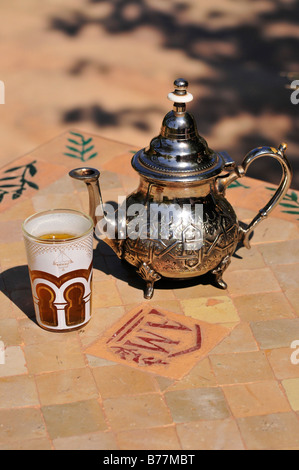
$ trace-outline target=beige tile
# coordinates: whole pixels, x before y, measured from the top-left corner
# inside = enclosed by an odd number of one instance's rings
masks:
[[[286,264],[299,263],[299,239],[292,240],[284,241],[277,243],[271,243],[259,245],[259,250],[262,254],[265,260],[268,265]]]
[[[288,302],[282,292],[272,292],[270,293],[260,293],[256,296],[251,294],[234,297],[233,301],[239,313],[241,320],[251,322],[271,320],[283,318],[290,318],[295,317]]]
[[[116,306],[114,307],[94,308],[92,313],[92,317],[89,323],[83,328],[78,331],[78,335],[82,344],[84,347],[89,345],[105,332],[106,329],[110,327],[125,315],[125,310],[123,306]]]
[[[291,411],[289,404],[276,381],[265,381],[263,382],[226,386],[222,388],[232,413],[236,417],[241,417],[261,415]]]
[[[108,398],[113,398],[125,395],[130,395],[154,392],[158,391],[153,376],[144,372],[139,371],[132,368],[120,365],[114,365],[112,366],[94,368],[92,372],[95,379],[96,384],[103,399]]]
[[[262,416],[253,416],[238,419],[238,424],[243,438],[248,449],[249,450],[286,450],[298,447],[299,445],[299,422],[295,414],[291,412],[286,413],[281,413]]]
[[[174,426],[166,426],[162,427],[159,427],[147,429],[142,429],[118,432],[117,436],[117,440],[119,444],[119,448],[122,450],[142,450],[146,449],[157,450],[180,450],[181,448]]]
[[[172,419],[169,411],[162,398],[159,394],[151,393],[153,394],[147,394],[114,398],[104,400],[104,410],[110,424],[115,431],[118,431],[134,429],[140,429],[164,426],[172,423]]]
[[[5,319],[12,318],[14,317],[13,312],[13,305],[10,299],[5,293],[0,291],[0,320]],[[0,336],[1,334],[1,329],[0,331]]]
[[[59,335],[56,340],[52,339],[51,340],[38,343],[30,344],[24,348],[28,369],[31,373],[38,374],[43,372],[63,370],[85,366],[85,362],[83,353],[80,348],[79,343],[76,336],[59,338]]]
[[[299,285],[299,264],[297,263],[298,264],[293,264],[279,265],[273,266],[273,271],[280,285],[283,290],[293,289],[297,289],[298,291]]]
[[[184,450],[244,450],[244,446],[237,426],[234,420],[229,418],[223,420],[205,421],[185,423],[176,425],[178,435]]]
[[[214,323],[239,322],[239,317],[237,311],[231,299],[227,296],[219,296],[215,297],[208,297],[193,299],[187,299],[181,300],[181,304],[183,308],[185,315],[190,316],[198,320]]]
[[[253,247],[249,250],[244,247],[239,248],[231,258],[231,263],[228,269],[228,272],[238,270],[243,270],[265,268],[265,262],[262,255],[256,247]]]
[[[109,432],[102,432],[97,432],[88,434],[84,434],[77,436],[64,437],[58,438],[53,440],[53,444],[56,450],[118,450],[119,448],[113,433]]]
[[[73,402],[77,401],[93,399],[98,397],[98,392],[91,373],[89,369],[78,368],[67,371],[51,372],[36,376],[36,382],[41,404],[46,406]]]
[[[0,365],[0,377],[5,377],[24,374],[27,374],[28,372],[24,355],[22,348],[19,346],[10,346],[5,348],[5,363]]]
[[[205,358],[193,367],[190,372],[181,379],[175,382],[168,387],[167,386],[167,391],[180,390],[195,388],[204,387],[210,387],[217,386],[217,382],[214,374],[212,370],[209,358]]]
[[[258,244],[262,244],[266,243],[271,242],[290,240],[298,238],[298,232],[296,224],[289,221],[283,220],[283,221],[271,216],[262,222],[254,231],[254,235],[251,242],[252,245]]]
[[[178,423],[202,420],[214,420],[227,418],[230,414],[222,390],[219,388],[198,388],[194,389],[190,389],[173,391],[165,393],[165,398],[173,418],[174,422]]]
[[[289,346],[285,348],[271,349],[265,351],[267,358],[272,368],[277,379],[280,380],[290,378],[299,378],[299,364],[292,364],[291,356],[295,353],[296,355],[296,350],[290,348]],[[299,355],[297,352],[297,358]]]
[[[7,220],[3,221],[1,217],[0,226],[0,242],[1,246],[4,244],[10,244],[14,242],[23,242],[23,238],[22,227],[23,218]]]
[[[286,379],[282,381],[282,384],[284,388],[288,399],[293,410],[298,411],[299,411],[299,376],[298,378],[294,378]]]
[[[142,279],[139,280],[136,273],[136,283],[134,283],[134,286],[128,283],[121,280],[117,280],[116,283],[119,292],[124,305],[131,304],[134,302],[138,302],[140,303],[144,301],[144,291],[146,284]],[[168,300],[176,300],[172,289],[164,289],[156,287],[154,293],[153,301]]]
[[[49,439],[47,438],[42,438],[40,439],[21,439],[16,442],[13,442],[5,444],[0,444],[0,450],[21,450],[19,451],[30,450],[34,451],[41,450],[52,450],[53,448],[51,443]]]
[[[290,346],[293,341],[299,339],[299,319],[298,318],[294,319],[284,319],[272,320],[260,322],[255,322],[251,323],[251,326],[254,336],[259,344],[261,349],[268,349],[286,347]]]
[[[57,439],[75,436],[85,435],[89,433],[95,433],[101,431],[105,431],[107,428],[103,412],[97,400],[87,400],[63,404],[42,407],[42,411],[50,438],[55,441]]]
[[[243,323],[236,326],[228,337],[226,338],[217,346],[211,351],[211,354],[215,354],[239,352],[243,352],[254,351],[258,350],[258,347],[251,330],[248,324]]]
[[[273,373],[263,352],[257,351],[255,352],[236,353],[211,355],[210,358],[214,372],[219,384],[234,384],[243,383],[273,379]]]
[[[0,319],[0,340],[3,341],[6,346],[20,345],[22,342],[22,340],[19,333],[17,320],[12,318],[8,318],[3,320]]]
[[[297,316],[299,316],[299,289],[297,288],[295,289],[289,289],[285,291],[285,294],[287,298],[291,304]]]
[[[277,291],[281,289],[272,271],[268,268],[262,268],[260,269],[244,270],[236,271],[232,271],[225,273],[225,280],[228,286],[228,292],[235,295],[254,294],[264,292],[268,292]]]
[[[111,279],[106,281],[93,281],[93,288],[92,305],[94,309],[114,306],[118,306],[122,305],[122,301],[118,291],[115,284],[114,280]]]
[[[26,375],[18,375],[16,376],[8,377],[4,377],[0,378],[0,408],[9,408],[27,406],[35,406],[39,405],[39,401],[35,382],[33,377]]]
[[[14,444],[24,440],[24,438],[30,436],[31,439],[47,438],[47,435],[40,409],[32,407],[26,408],[17,408],[0,410],[0,420],[1,424],[0,429],[0,441],[2,445],[8,443],[13,446]]]
[[[212,279],[204,279],[208,283],[203,285],[201,277],[191,282],[184,282],[176,281],[173,286],[175,296],[178,300],[195,299],[203,297],[208,297],[223,296],[223,290],[216,287],[210,283]]]

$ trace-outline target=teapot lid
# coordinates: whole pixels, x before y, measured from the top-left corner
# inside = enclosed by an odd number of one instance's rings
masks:
[[[194,99],[192,94],[187,91],[188,82],[181,78],[174,81],[175,90],[168,94],[168,99],[173,102],[173,110],[167,113],[163,120],[160,135],[151,140],[149,147],[142,149],[135,154],[132,159],[132,167],[140,174],[151,180],[162,182],[193,182],[210,178],[215,176],[220,173],[225,165],[222,155],[216,153],[208,147],[206,140],[198,134],[196,123],[193,115],[186,111],[186,104]]]

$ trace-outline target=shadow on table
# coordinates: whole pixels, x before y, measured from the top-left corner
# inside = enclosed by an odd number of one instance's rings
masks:
[[[21,265],[9,269],[5,271],[1,274],[2,281],[0,285],[1,285],[1,291],[29,318],[36,323],[35,318],[34,306],[31,291],[31,287],[28,269],[28,265]]]
[[[27,264],[8,269],[1,274],[0,290],[30,319],[36,323],[29,273]],[[143,291],[145,287],[145,283],[136,272],[136,268],[125,261],[119,259],[115,254],[111,248],[102,241],[99,241],[94,253],[93,265],[95,269],[122,281],[126,282],[130,286]],[[191,279],[182,280],[170,279],[162,279],[155,283],[155,289],[159,290],[178,289],[182,289],[198,285],[215,285],[214,276],[210,273]],[[239,244],[233,256],[239,259],[243,259],[237,252],[243,246]]]

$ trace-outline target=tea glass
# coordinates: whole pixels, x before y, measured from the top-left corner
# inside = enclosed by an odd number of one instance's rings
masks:
[[[91,319],[91,311],[93,240],[93,221],[89,216],[78,211],[66,209],[54,209],[34,214],[25,220],[22,227],[27,256],[32,292],[37,324],[43,328],[52,331],[67,331],[79,328],[86,324]]]

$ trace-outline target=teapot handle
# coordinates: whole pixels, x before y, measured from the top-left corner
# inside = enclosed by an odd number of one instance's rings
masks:
[[[261,157],[270,156],[278,160],[282,167],[283,173],[279,187],[269,201],[258,213],[249,224],[246,229],[240,228],[240,239],[246,248],[250,248],[249,237],[254,229],[263,219],[267,217],[272,210],[276,207],[287,192],[290,186],[292,177],[292,170],[288,161],[284,153],[287,147],[287,144],[283,143],[277,149],[272,147],[259,147],[249,152],[244,159],[241,165],[234,167],[232,173],[220,183],[221,189],[225,189],[232,182],[240,177],[245,176],[248,169],[252,162]]]

